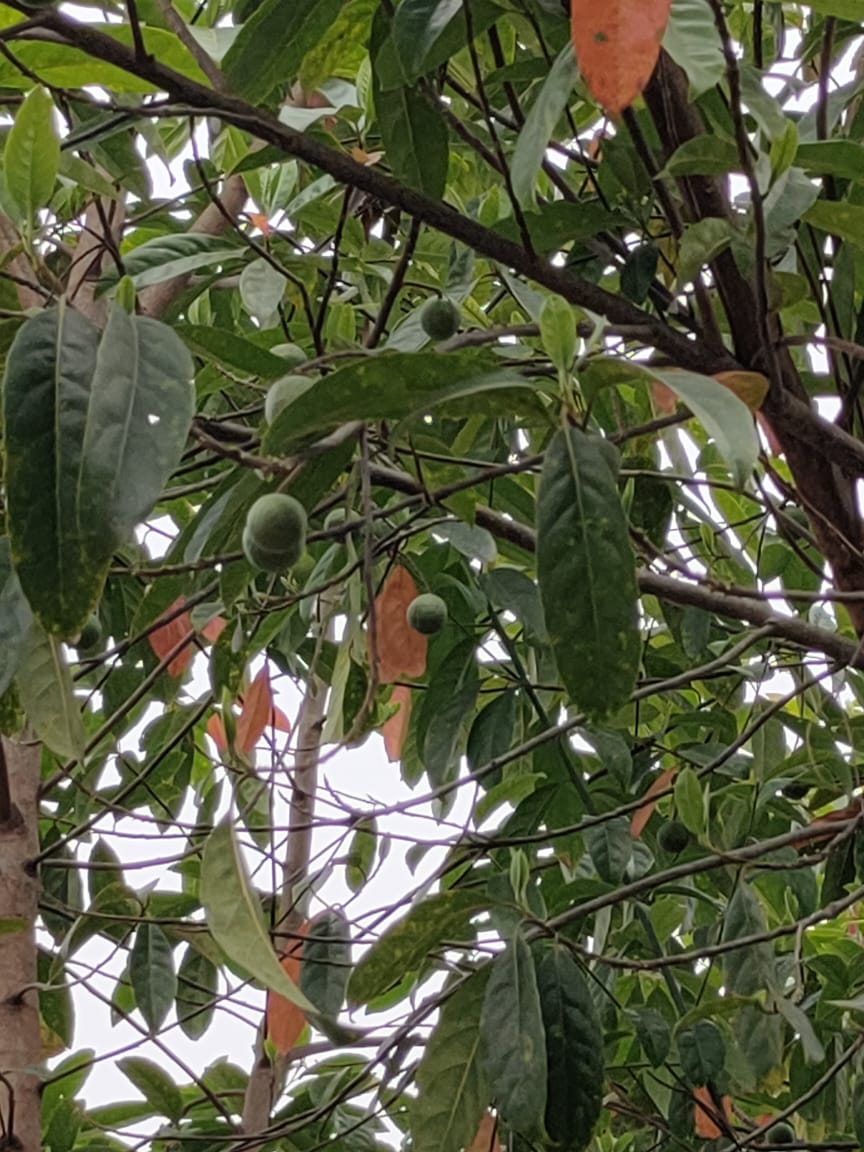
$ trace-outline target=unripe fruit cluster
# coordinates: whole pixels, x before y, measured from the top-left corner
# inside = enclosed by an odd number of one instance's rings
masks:
[[[259,498],[249,509],[242,535],[243,551],[250,564],[257,569],[273,573],[282,573],[294,565],[302,555],[305,549],[307,518],[303,505],[293,497],[283,493],[269,493]]]

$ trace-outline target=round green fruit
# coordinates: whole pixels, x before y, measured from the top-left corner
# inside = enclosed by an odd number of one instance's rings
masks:
[[[795,801],[803,799],[808,793],[810,789],[810,785],[802,781],[792,781],[783,786],[782,793],[785,798]]]
[[[768,1144],[781,1144],[779,1145],[793,1144],[796,1140],[796,1135],[792,1126],[785,1122],[778,1122],[769,1129],[766,1136]]]
[[[677,854],[684,850],[690,842],[691,837],[687,828],[679,821],[672,821],[665,823],[661,828],[658,835],[658,844],[666,853]]]
[[[454,336],[460,327],[461,314],[459,308],[449,300],[433,298],[427,301],[421,309],[420,318],[421,327],[425,333],[435,341],[442,341]]]
[[[315,382],[314,378],[297,375],[289,375],[278,380],[272,384],[267,393],[265,400],[265,418],[268,424],[273,424],[280,413],[312,387]]]
[[[410,627],[424,635],[431,635],[441,630],[447,622],[448,612],[445,602],[438,596],[432,593],[425,593],[416,597],[408,606],[406,613],[406,618]]]
[[[307,522],[306,510],[295,498],[283,493],[269,493],[257,499],[248,511],[242,537],[243,550],[249,563],[255,568],[274,573],[284,572],[295,564],[304,552]]]
[[[270,349],[271,353],[278,356],[287,362],[289,365],[294,366],[304,363],[309,358],[302,348],[294,343],[282,343],[274,346]]]
[[[75,646],[78,651],[84,653],[90,652],[98,646],[102,639],[102,625],[97,615],[93,614],[88,619],[84,625]]]

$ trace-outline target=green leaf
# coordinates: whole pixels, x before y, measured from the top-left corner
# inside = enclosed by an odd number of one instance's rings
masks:
[[[731,246],[737,235],[736,227],[733,222],[709,217],[688,226],[683,233],[680,245],[677,272],[677,282],[681,287],[697,279],[702,268]]]
[[[137,1005],[151,1033],[156,1033],[164,1022],[174,1002],[177,988],[177,979],[174,966],[172,948],[162,929],[158,925],[145,921],[139,925],[131,951],[129,964],[130,978]]]
[[[568,374],[572,368],[576,350],[576,319],[572,306],[560,296],[550,296],[544,301],[539,320],[540,338],[544,350],[560,374]]]
[[[97,285],[97,295],[102,295],[117,284],[123,274],[128,275],[137,290],[205,268],[244,258],[244,248],[230,245],[225,238],[193,233],[159,237],[142,243],[123,256],[124,272],[113,265],[104,272]]]
[[[7,189],[25,221],[31,221],[39,209],[47,205],[52,196],[57,176],[60,159],[60,141],[54,123],[54,103],[45,88],[37,87],[30,92],[18,110],[6,141],[3,170]]]
[[[844,139],[799,143],[795,156],[795,164],[811,175],[830,175],[859,182],[864,181],[864,145],[859,141]]]
[[[715,136],[700,135],[682,143],[670,156],[664,169],[664,174],[673,177],[693,175],[723,175],[740,169],[740,161],[734,142]],[[732,229],[730,222],[716,217],[707,217],[688,226],[685,234],[693,229],[707,228],[718,230],[722,224],[727,232]],[[679,281],[686,282],[684,275],[679,273]]]
[[[683,401],[713,439],[718,449],[730,468],[735,483],[743,488],[756,465],[759,448],[752,414],[745,404],[729,389],[710,377],[682,370],[659,371],[651,369],[649,374],[664,383]]]
[[[786,1020],[796,1035],[798,1041],[801,1045],[805,1060],[809,1064],[821,1064],[826,1058],[825,1050],[814,1029],[813,1025],[805,1012],[797,1005],[783,997],[777,997],[775,1002],[777,1010]]]
[[[687,829],[696,837],[702,836],[706,830],[705,804],[702,785],[696,772],[688,766],[683,766],[676,775],[674,785],[674,796],[678,816]]]
[[[480,1022],[491,966],[487,965],[468,977],[445,1002],[438,1021],[425,1049],[416,1075],[417,1095],[411,1105],[411,1130],[415,1152],[456,1152],[469,1147],[490,1100],[490,1094],[480,1056]]]
[[[458,767],[458,749],[466,719],[473,711],[479,688],[479,676],[475,644],[472,639],[458,644],[448,653],[437,667],[417,711],[415,728],[423,765],[433,786],[437,786],[452,778]]]
[[[762,941],[739,947],[724,956],[723,965],[726,986],[730,994],[749,995],[773,988],[776,982],[776,968],[773,950],[769,941]],[[727,908],[723,926],[722,939],[724,943],[767,933],[767,924],[761,904],[750,886],[741,880]]]
[[[631,836],[629,822],[626,817],[617,817],[585,830],[585,845],[599,876],[609,883],[618,884],[623,880],[633,852],[633,840]]]
[[[719,83],[725,76],[726,68],[721,44],[716,32],[713,13],[707,0],[672,0],[670,13],[663,39],[663,47],[677,64],[686,72],[689,82],[691,99],[695,99]],[[712,135],[711,140],[716,146],[717,137]]]
[[[429,953],[444,941],[473,940],[474,930],[470,925],[470,917],[487,906],[487,900],[478,892],[456,889],[439,893],[416,903],[404,918],[387,930],[379,940],[363,955],[351,975],[348,986],[349,1002],[355,1006],[367,1003],[382,994],[407,974],[416,972]]]
[[[283,358],[229,330],[220,328],[210,328],[203,325],[177,325],[174,329],[193,353],[229,369],[265,379],[274,379],[285,374],[288,366]]]
[[[377,843],[377,828],[375,820],[363,818],[357,824],[349,845],[346,863],[346,881],[351,891],[357,893],[363,888],[371,874],[375,858]]]
[[[629,540],[627,526],[609,456],[609,444],[576,428],[557,432],[545,455],[537,506],[537,571],[544,613],[561,679],[576,706],[594,715],[605,715],[626,703],[635,684],[640,658],[635,561]]]
[[[21,588],[17,574],[12,567],[8,537],[0,537],[0,696],[6,692],[16,673],[22,651],[27,641],[32,621],[32,612]]]
[[[813,226],[847,241],[859,248],[864,248],[864,205],[854,204],[844,201],[835,201],[819,200],[805,211],[803,219]]]
[[[536,203],[536,178],[544,157],[551,136],[570,100],[579,73],[572,45],[569,38],[549,71],[519,133],[511,164],[511,177],[514,195],[521,206],[532,209]]]
[[[545,1034],[548,1083],[545,1122],[548,1135],[557,1146],[576,1152],[587,1147],[602,1108],[604,1081],[603,1035],[597,1013],[582,969],[567,948],[555,944],[542,947],[537,965],[537,982]]]
[[[225,56],[222,67],[232,90],[252,103],[262,103],[278,85],[295,79],[305,54],[321,40],[340,13],[343,0],[306,0],[302,3],[285,5],[284,0],[265,0],[244,24]]]
[[[536,972],[529,947],[520,932],[516,932],[504,951],[492,963],[482,1009],[480,1028],[483,1067],[496,1108],[507,1125],[526,1140],[543,1140],[545,1136],[544,1120],[547,1102],[547,1063],[546,1040]]]
[[[852,1100],[852,1120],[854,1135],[859,1146],[864,1146],[864,1071],[859,1071],[856,1076],[854,1086]]]
[[[161,1067],[149,1060],[139,1057],[127,1057],[118,1061],[118,1067],[144,1097],[155,1112],[166,1116],[175,1122],[180,1120],[184,1112],[183,1100],[180,1090]]]
[[[268,988],[282,995],[300,1008],[312,1019],[318,1017],[315,1007],[282,969],[262,920],[260,906],[251,886],[230,819],[225,819],[213,830],[207,840],[202,859],[199,895],[207,916],[207,923],[210,933],[229,959]]]
[[[671,1049],[671,1032],[668,1022],[658,1011],[648,1008],[634,1008],[636,1033],[643,1050],[651,1066],[655,1068],[662,1066],[666,1061]]]
[[[101,891],[113,885],[122,887],[124,883],[121,862],[116,852],[101,836],[94,845],[90,855],[88,874],[88,882],[91,901],[95,901]]]
[[[374,91],[376,116],[384,148],[395,177],[402,182],[425,193],[428,197],[439,198],[444,194],[449,160],[449,143],[447,127],[439,111],[421,91],[414,87],[404,86],[384,92],[377,86]]]
[[[302,992],[326,1017],[335,1018],[343,1008],[348,980],[351,970],[351,954],[349,924],[343,913],[333,910],[319,914],[310,923],[303,941],[300,974],[300,987]]]
[[[697,1020],[693,1025],[679,1032],[676,1038],[676,1042],[683,1072],[690,1085],[701,1086],[718,1077],[723,1070],[726,1057],[726,1048],[722,1034],[715,1024],[707,1020]]]
[[[189,945],[178,970],[176,1001],[177,1020],[184,1034],[193,1040],[199,1039],[209,1028],[214,1016],[218,992],[218,970],[211,960]]]
[[[494,358],[469,352],[389,353],[365,359],[349,367],[339,369],[315,382],[314,386],[283,411],[265,436],[264,447],[269,454],[286,452],[351,420],[405,419],[427,413],[446,401],[506,389],[531,387],[524,378],[496,363]]]
[[[51,751],[63,759],[79,759],[83,754],[85,743],[85,733],[78,705],[74,695],[70,673],[64,661],[60,643],[45,632],[38,621],[34,619],[21,653],[16,681],[22,706],[35,732]]]
[[[395,49],[398,55],[400,64],[406,79],[413,80],[423,74],[426,59],[431,49],[450,23],[458,18],[464,20],[462,13],[462,0],[404,0],[397,8],[393,22],[392,35]]]

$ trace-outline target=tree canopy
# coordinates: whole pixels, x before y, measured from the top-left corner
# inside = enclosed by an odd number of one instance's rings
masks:
[[[191,1149],[458,1152],[861,1147],[864,1140],[864,807],[864,531],[858,493],[864,462],[864,28],[860,0],[82,0],[76,3],[0,2],[0,92],[4,108],[0,202],[0,355],[3,361],[0,616],[0,1146],[50,1152]],[[89,1094],[108,1062],[128,1081],[128,1096],[106,1104]],[[88,1004],[133,1030],[131,1048],[93,1030]],[[350,789],[329,776],[335,755],[360,764]],[[222,1045],[227,1020],[246,1046]]]

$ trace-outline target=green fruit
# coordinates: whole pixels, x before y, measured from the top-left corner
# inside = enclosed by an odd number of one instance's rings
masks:
[[[421,327],[425,333],[435,341],[443,341],[455,335],[459,328],[461,316],[460,309],[449,300],[433,298],[426,302],[421,309],[420,318]]]
[[[312,387],[315,382],[314,378],[295,375],[289,375],[278,380],[272,384],[267,393],[265,400],[265,418],[268,424],[274,423],[279,414],[286,408]]]
[[[84,625],[75,646],[78,651],[85,653],[91,651],[97,647],[102,639],[102,627],[99,618],[95,614],[90,616]]]
[[[769,1129],[767,1133],[767,1142],[770,1144],[780,1144],[782,1145],[795,1143],[796,1135],[792,1126],[785,1122],[778,1122]]]
[[[447,622],[448,612],[445,602],[438,596],[432,593],[425,593],[416,597],[409,605],[406,612],[406,618],[410,627],[424,635],[431,635],[441,630]]]
[[[794,801],[801,800],[806,796],[810,789],[810,785],[804,782],[798,781],[793,781],[788,783],[783,787],[782,792],[783,796]]]
[[[282,573],[295,564],[304,552],[307,521],[305,509],[295,498],[283,493],[269,493],[257,499],[248,512],[242,536],[243,550],[249,563],[256,568],[275,573]]]
[[[304,363],[309,358],[302,348],[296,344],[292,343],[283,343],[273,346],[270,350],[271,353],[278,356],[286,361],[289,365],[294,366]]]
[[[669,821],[662,826],[658,835],[658,844],[666,853],[677,854],[684,850],[690,842],[691,837],[687,828],[679,821]]]

